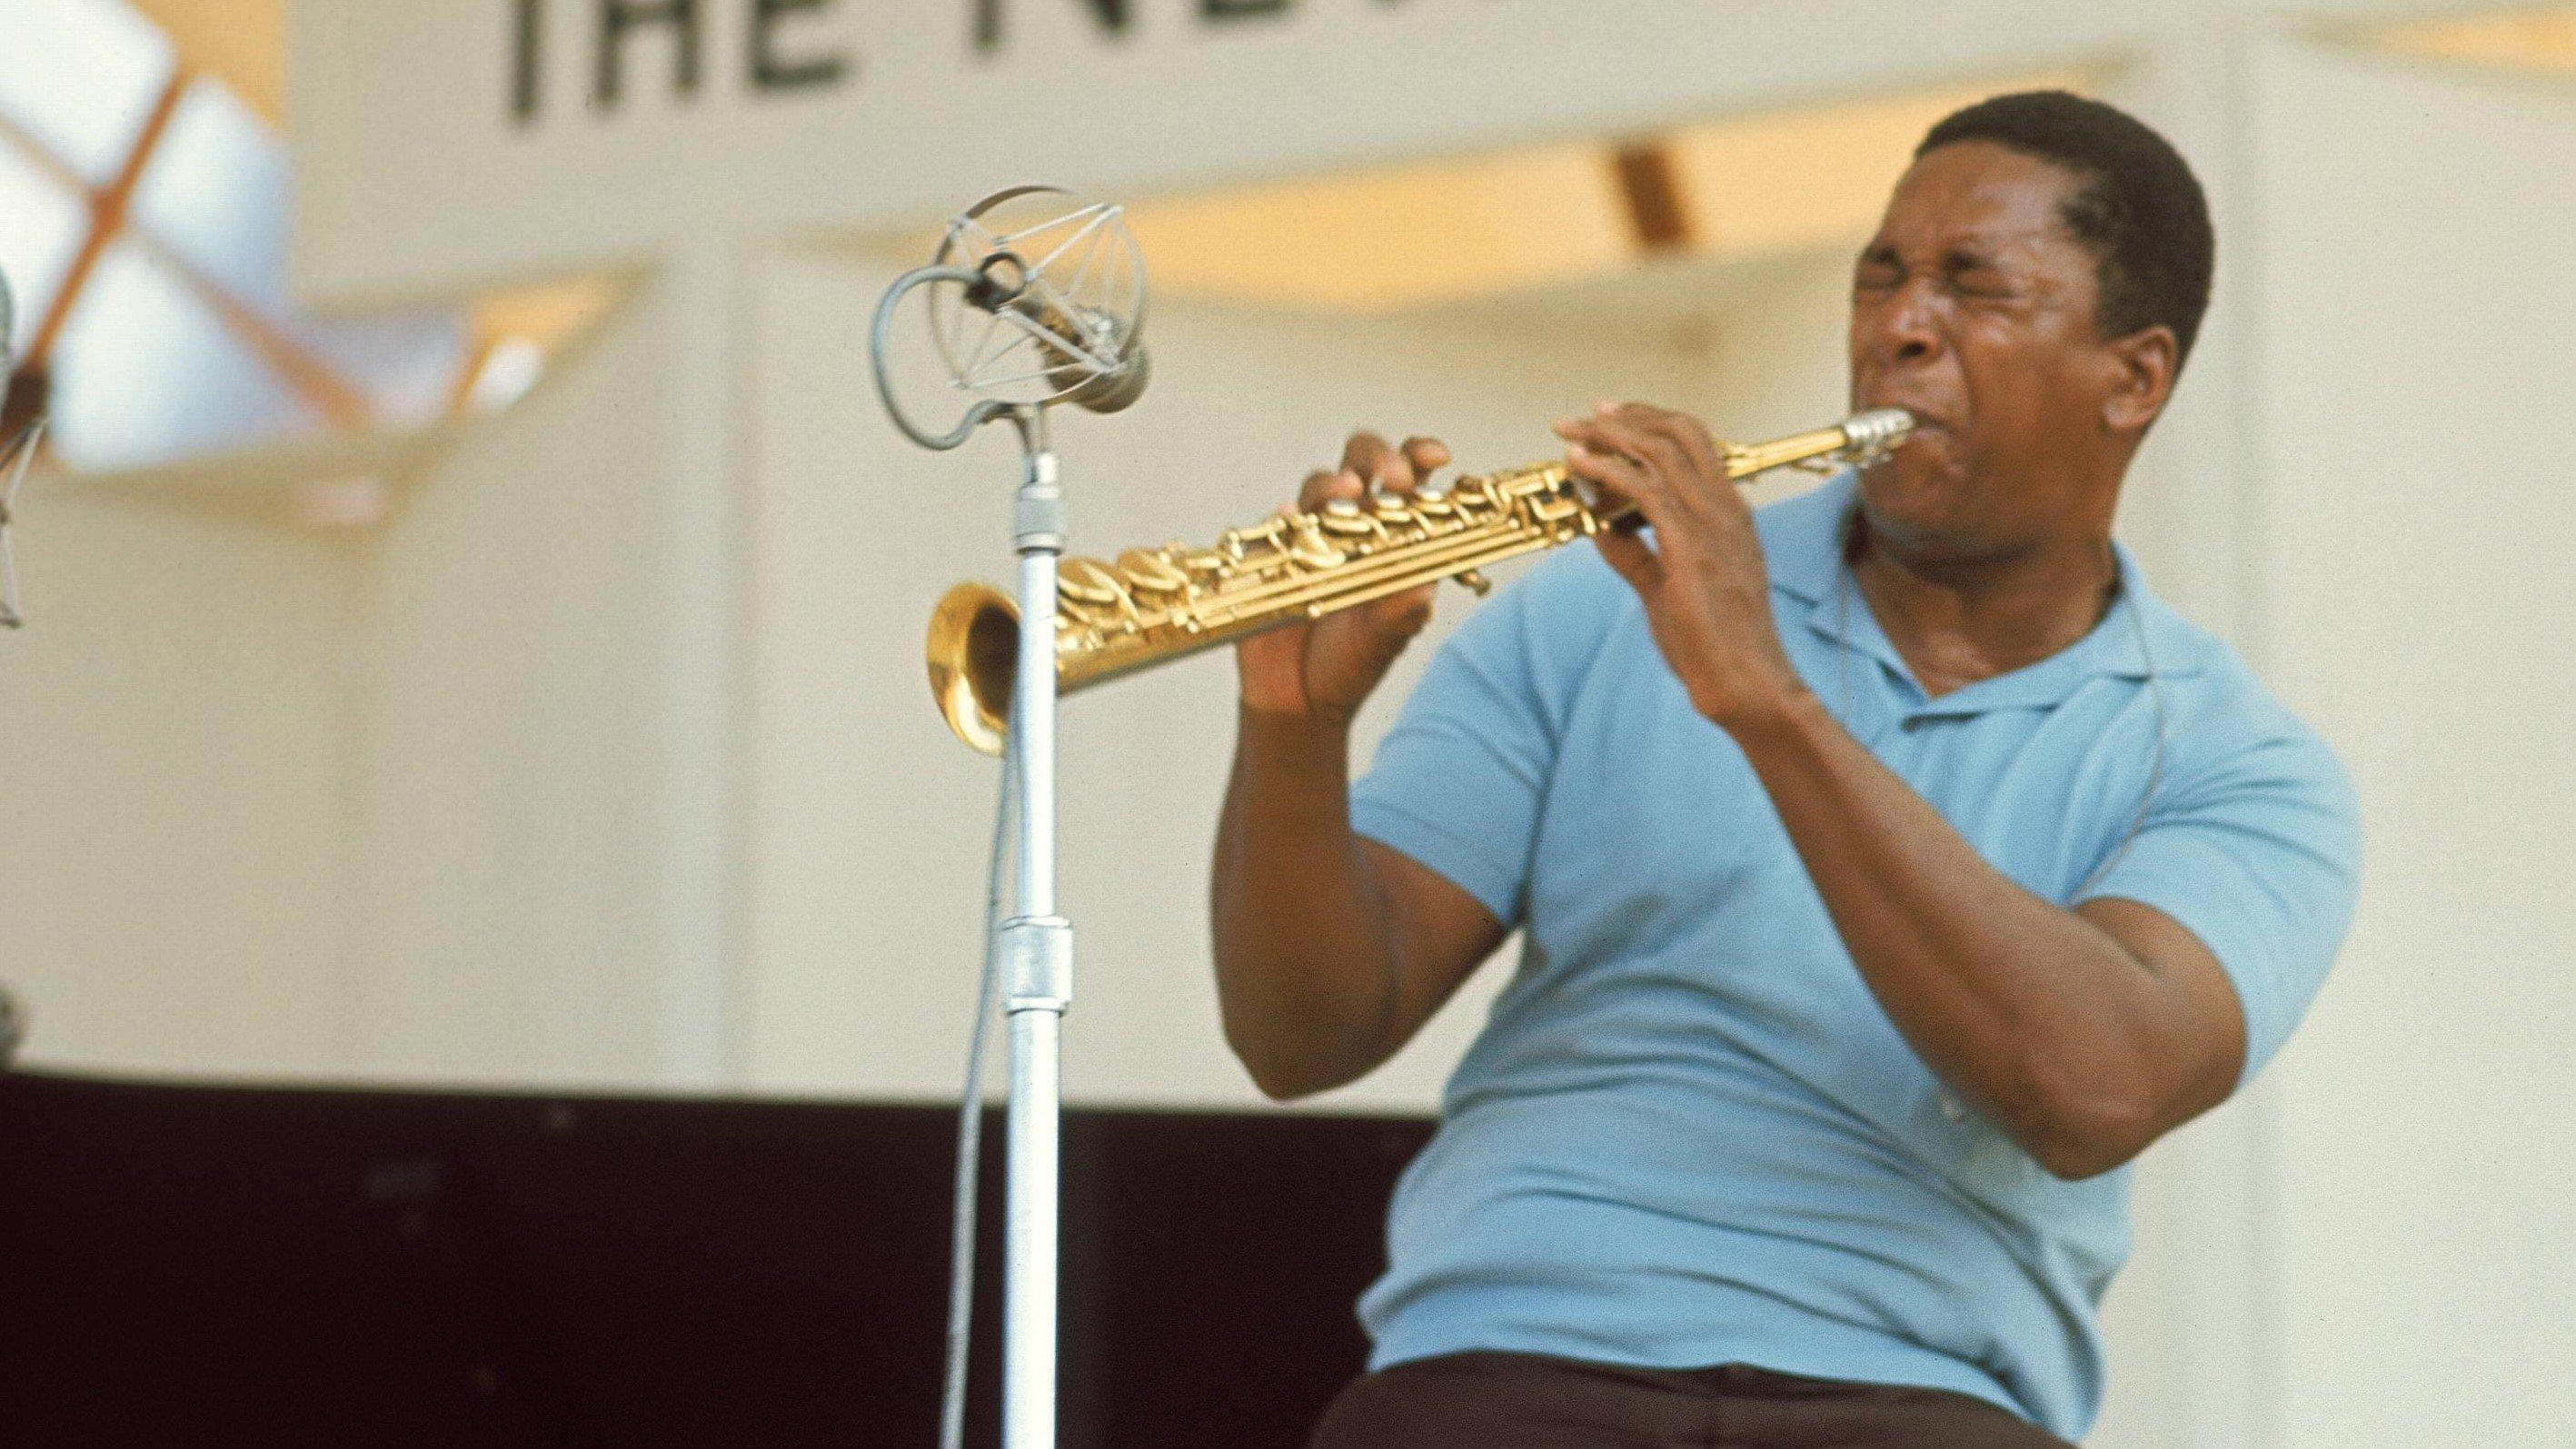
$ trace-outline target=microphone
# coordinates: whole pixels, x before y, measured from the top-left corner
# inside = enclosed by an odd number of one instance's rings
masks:
[[[932,262],[899,278],[880,299],[869,346],[877,389],[897,427],[916,443],[939,451],[958,446],[985,422],[1006,417],[1029,429],[1047,407],[1067,402],[1104,415],[1133,406],[1150,382],[1151,366],[1142,341],[1146,296],[1144,260],[1118,205],[1085,203],[1058,188],[1022,185],[992,194],[950,219]],[[957,427],[942,435],[922,429],[898,396],[892,379],[893,319],[905,297],[924,294],[931,335],[952,390],[977,397]]]
[[[1026,262],[1014,252],[998,249],[978,263],[976,280],[965,287],[962,296],[975,309],[1038,329],[1037,345],[1047,361],[1046,381],[1059,391],[1058,401],[1070,402],[1097,414],[1114,414],[1136,403],[1150,381],[1151,364],[1141,336],[1141,318],[1131,326],[1093,306],[1034,295]]]

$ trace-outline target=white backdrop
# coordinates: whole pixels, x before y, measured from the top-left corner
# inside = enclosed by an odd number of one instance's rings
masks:
[[[630,27],[618,49],[618,100],[598,104],[601,16],[634,0],[525,0],[543,20],[541,107],[528,119],[518,110],[521,0],[470,5],[304,0],[297,9],[295,64],[298,277],[309,295],[394,296],[570,266],[658,255],[715,231],[763,237],[931,222],[982,191],[1035,178],[1119,197],[1549,136],[1611,134],[1710,113],[1964,75],[2009,73],[2130,51],[2155,27],[2107,0],[2040,8],[1991,0],[1895,7],[1868,0],[1627,0],[1611,6],[1553,0],[1133,0],[1124,32],[1104,31],[1089,0],[999,0],[1008,40],[989,52],[974,43],[976,0],[824,1],[776,25],[779,54],[844,61],[832,83],[768,91],[749,80],[753,0],[701,0],[698,86],[678,89],[679,35],[668,25]]]
[[[2261,71],[2268,193],[2263,637],[2279,684],[2342,747],[2366,806],[2368,882],[2354,936],[2310,1023],[2281,1061],[2273,1200],[2282,1443],[2426,1446],[2576,1443],[2576,1073],[2576,975],[2567,968],[2576,929],[2576,772],[2567,750],[2576,713],[2576,542],[2562,435],[2576,389],[2576,92],[2283,47]]]

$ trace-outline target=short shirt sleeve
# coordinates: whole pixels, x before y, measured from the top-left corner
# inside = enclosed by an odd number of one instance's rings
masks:
[[[2349,927],[2357,891],[2360,845],[2357,804],[2348,777],[2325,743],[2302,728],[2275,730],[2195,772],[2156,808],[2135,838],[2078,898],[2118,897],[2153,906],[2192,932],[2218,959],[2236,989],[2246,1021],[2247,1051],[2240,1086],[2279,1050],[2313,1001]]]
[[[1558,745],[1549,701],[1556,683],[1534,596],[1548,593],[1552,569],[1544,567],[1485,605],[1440,649],[1351,793],[1353,830],[1402,852],[1466,890],[1508,927],[1520,923],[1539,811]]]

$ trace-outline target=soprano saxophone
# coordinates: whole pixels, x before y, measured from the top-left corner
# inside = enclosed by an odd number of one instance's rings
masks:
[[[1336,499],[1319,510],[1287,513],[1259,525],[1226,530],[1211,547],[1132,548],[1110,563],[1074,556],[1060,561],[1055,666],[1060,695],[1287,624],[1316,618],[1446,578],[1456,578],[1481,596],[1490,588],[1483,567],[1592,536],[1623,521],[1632,510],[1598,493],[1559,463],[1548,463],[1366,500]],[[927,639],[928,672],[936,704],[958,738],[988,755],[1001,753],[1018,650],[1017,609],[1010,597],[990,585],[970,582],[949,589],[933,612]],[[1866,410],[1833,426],[1751,446],[1724,445],[1726,477],[1739,482],[1787,465],[1823,472],[1871,461],[1901,443],[1915,423],[1903,409]]]

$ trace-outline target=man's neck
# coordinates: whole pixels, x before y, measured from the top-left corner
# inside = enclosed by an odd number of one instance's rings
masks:
[[[1928,696],[1939,695],[2046,659],[2085,637],[2107,612],[2117,589],[2117,568],[2107,536],[2046,543],[2013,553],[1970,559],[1916,555],[1871,532],[1864,520],[1856,519],[1849,558],[1860,593]]]

